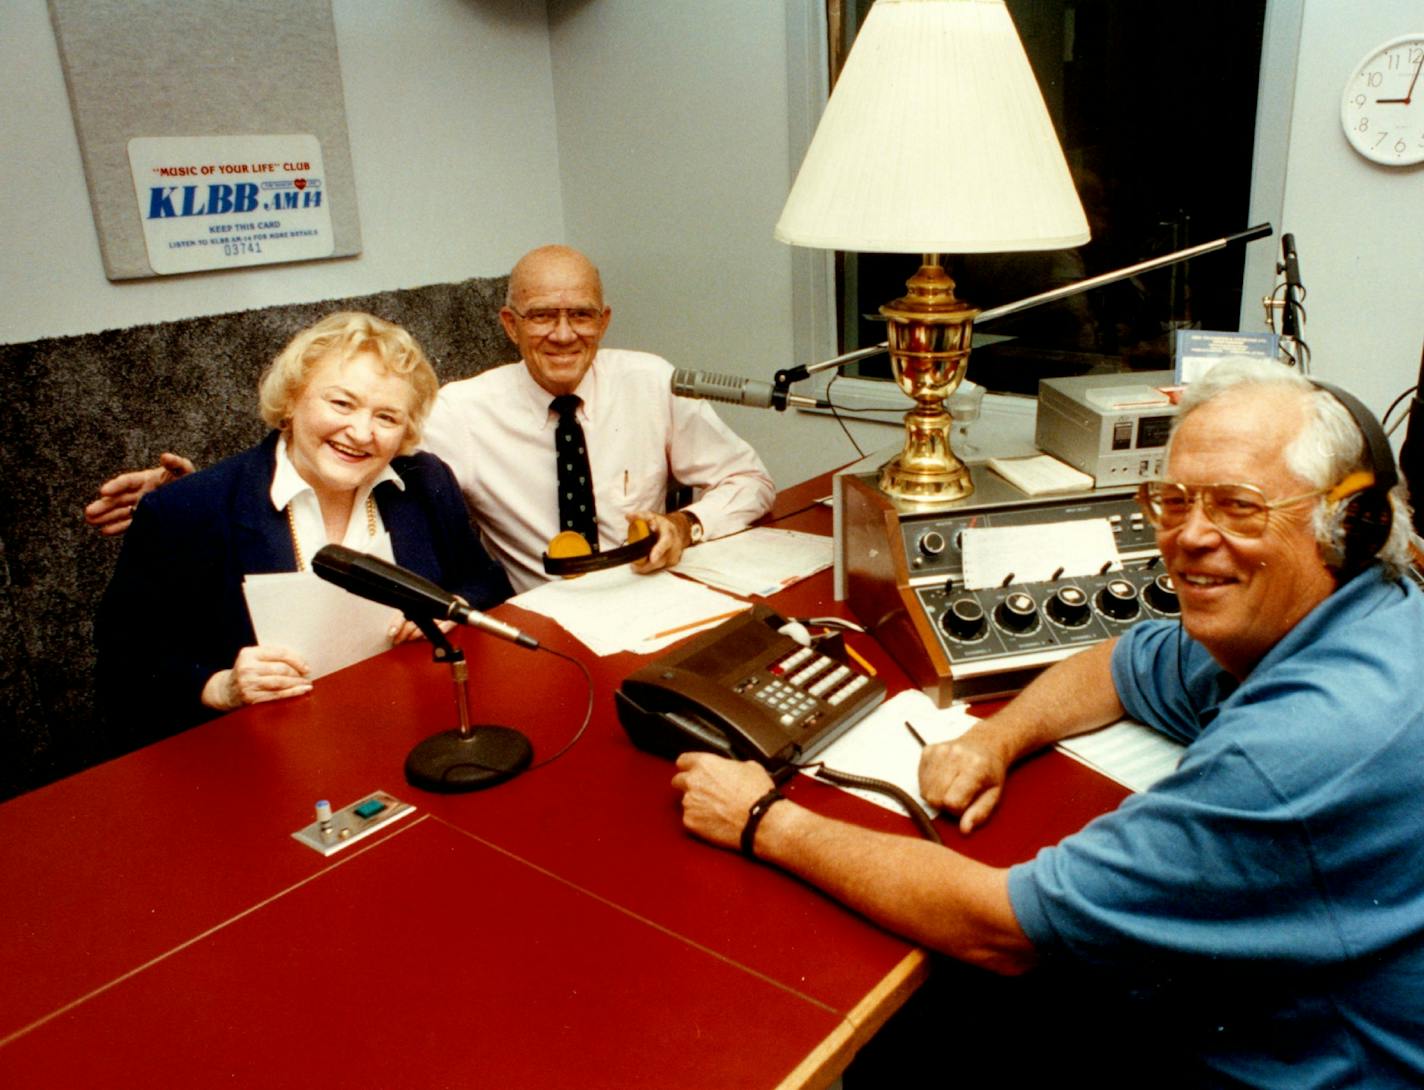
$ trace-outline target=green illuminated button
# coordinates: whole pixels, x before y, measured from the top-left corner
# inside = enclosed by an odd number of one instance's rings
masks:
[[[364,819],[368,820],[381,812],[387,808],[387,804],[376,799],[369,799],[355,807],[353,812],[358,816]]]

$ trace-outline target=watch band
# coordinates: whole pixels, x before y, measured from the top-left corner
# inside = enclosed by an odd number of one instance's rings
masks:
[[[754,848],[755,834],[763,818],[772,805],[784,799],[778,787],[774,787],[750,806],[747,820],[740,835],[740,851],[750,859],[757,859]]]
[[[687,520],[689,545],[694,545],[702,542],[706,533],[697,515],[689,510],[684,509],[677,512]]]

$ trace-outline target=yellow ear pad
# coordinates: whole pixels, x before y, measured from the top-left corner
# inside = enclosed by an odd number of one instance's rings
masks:
[[[583,535],[574,531],[569,530],[560,532],[550,541],[547,551],[547,555],[554,558],[562,558],[589,555],[592,551],[588,542]]]
[[[1336,503],[1347,497],[1366,490],[1374,485],[1375,479],[1373,472],[1366,470],[1358,470],[1349,474],[1330,490],[1327,494],[1327,499],[1332,503]]]
[[[648,536],[652,532],[646,520],[639,518],[635,518],[629,525],[629,529],[627,537],[627,543],[631,544]]]
[[[546,571],[556,574],[548,565],[551,560],[564,560],[592,555],[592,549],[586,538],[580,533],[570,530],[559,532],[551,540],[544,558]],[[575,570],[562,572],[562,578],[569,579],[575,578],[583,572]]]

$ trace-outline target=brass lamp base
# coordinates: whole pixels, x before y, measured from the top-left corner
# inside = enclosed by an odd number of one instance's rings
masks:
[[[908,413],[905,420],[907,435],[903,451],[881,468],[878,481],[881,492],[893,497],[916,502],[948,502],[970,495],[974,489],[969,470],[953,452],[950,445],[953,418],[942,409],[925,411],[918,407]]]
[[[883,467],[878,480],[882,492],[891,497],[912,502],[952,501],[972,494],[974,487],[967,467],[954,455],[951,444],[952,418],[943,405],[962,381],[968,362],[973,320],[979,311],[955,297],[953,280],[943,271],[938,254],[926,254],[918,271],[907,283],[907,295],[880,308],[888,323],[888,341],[893,373],[900,388],[918,404],[905,417],[906,439],[901,454]]]

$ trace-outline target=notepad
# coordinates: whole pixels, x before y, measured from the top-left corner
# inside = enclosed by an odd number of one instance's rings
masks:
[[[992,470],[1026,494],[1032,496],[1055,493],[1085,491],[1095,487],[1095,479],[1047,453],[1017,458],[990,458],[987,463]]]

